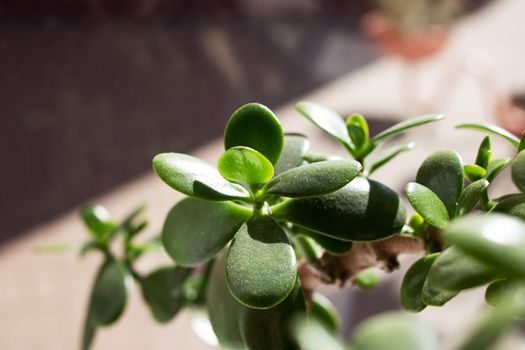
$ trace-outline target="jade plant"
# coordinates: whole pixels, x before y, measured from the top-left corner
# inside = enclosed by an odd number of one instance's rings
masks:
[[[162,153],[153,158],[153,168],[158,177],[183,196],[167,214],[159,239],[140,245],[133,239],[146,225],[145,220],[136,223],[139,209],[117,226],[101,206],[86,208],[81,214],[93,238],[80,250],[101,252],[104,260],[96,278],[87,316],[83,348],[88,348],[96,330],[117,320],[124,309],[129,283],[134,279],[141,288],[154,318],[160,322],[170,321],[183,307],[204,311],[213,334],[205,338],[226,349],[376,349],[431,350],[440,348],[440,339],[435,333],[407,314],[385,314],[365,321],[347,342],[338,339],[339,319],[337,309],[316,290],[324,284],[344,285],[349,282],[365,289],[374,288],[379,280],[376,270],[392,271],[399,266],[397,255],[405,253],[423,254],[404,274],[400,294],[400,303],[408,312],[420,312],[428,306],[442,306],[465,289],[486,286],[486,300],[491,310],[463,342],[459,349],[488,349],[518,319],[525,318],[525,170],[525,141],[494,125],[462,124],[458,129],[472,129],[485,133],[473,162],[464,163],[461,156],[453,150],[438,150],[425,159],[403,192],[416,213],[409,216],[400,196],[387,186],[371,178],[376,170],[415,146],[411,143],[386,147],[388,141],[410,129],[441,120],[443,115],[429,115],[401,122],[375,135],[370,135],[366,118],[356,113],[344,119],[334,111],[312,102],[301,102],[296,105],[297,111],[341,144],[349,158],[312,152],[306,135],[283,132],[280,122],[271,110],[260,104],[252,103],[242,106],[231,115],[224,132],[224,151],[214,165],[189,155],[178,153]],[[174,263],[142,275],[135,266],[138,257],[160,245]],[[491,183],[510,165],[512,180],[520,192],[493,198],[490,192]],[[509,141],[516,151],[512,158],[494,158],[489,135],[495,135]],[[115,254],[112,248],[117,237],[122,237],[123,253]]]

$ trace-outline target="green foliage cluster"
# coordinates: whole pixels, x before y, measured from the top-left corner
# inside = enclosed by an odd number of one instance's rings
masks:
[[[204,308],[219,345],[229,349],[379,349],[430,350],[439,348],[439,340],[434,333],[407,315],[388,314],[370,319],[357,329],[349,343],[343,343],[335,337],[339,326],[337,311],[329,301],[310,287],[299,269],[306,266],[321,275],[332,267],[325,262],[351,256],[366,243],[388,242],[396,236],[417,242],[425,254],[407,270],[401,288],[401,304],[407,311],[420,312],[428,306],[442,306],[463,290],[486,285],[486,301],[493,309],[464,342],[461,349],[488,349],[515,320],[525,317],[525,194],[525,141],[493,125],[464,124],[457,127],[485,132],[473,164],[465,164],[459,154],[452,150],[437,150],[423,161],[415,177],[405,188],[405,194],[416,213],[407,218],[402,199],[387,186],[370,178],[376,170],[414,147],[413,143],[392,146],[374,154],[384,143],[408,130],[443,119],[443,115],[429,115],[401,122],[374,136],[370,135],[366,119],[356,113],[345,120],[334,111],[312,102],[300,102],[295,106],[298,112],[338,142],[348,153],[349,159],[311,152],[306,135],[283,132],[279,119],[267,107],[254,103],[242,106],[231,115],[224,132],[224,151],[214,166],[192,156],[178,153],[162,153],[153,158],[153,169],[161,180],[184,196],[168,213],[162,229],[161,244],[174,263],[142,276],[133,269],[136,259],[158,242],[138,245],[131,240],[146,226],[145,222],[133,224],[140,210],[134,212],[120,225],[114,224],[101,206],[86,208],[81,214],[93,238],[81,250],[99,250],[105,258],[95,282],[87,318],[83,348],[88,348],[95,330],[117,320],[125,305],[129,281],[134,278],[142,288],[144,298],[158,322],[168,322],[183,307]],[[491,185],[508,165],[514,183],[521,192],[492,199],[488,193]],[[373,288],[378,282],[375,266],[358,266],[346,278],[362,288]],[[493,158],[489,134],[508,140],[517,151],[513,158]],[[120,236],[124,242],[123,257],[117,258],[111,251],[109,242]]]

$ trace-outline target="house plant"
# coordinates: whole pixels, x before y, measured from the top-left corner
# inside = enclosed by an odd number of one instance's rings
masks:
[[[167,216],[161,235],[162,246],[175,263],[142,276],[132,266],[141,255],[158,246],[158,240],[137,246],[132,239],[147,225],[137,218],[140,210],[133,213],[118,226],[101,207],[89,207],[83,211],[83,218],[92,236],[82,251],[100,251],[106,258],[95,281],[87,318],[83,348],[87,350],[96,329],[116,321],[124,309],[129,281],[133,278],[138,282],[155,319],[167,323],[182,308],[205,309],[218,342],[222,347],[232,349],[310,349],[329,348],[376,349],[384,344],[401,349],[438,349],[439,341],[434,333],[409,317],[388,314],[366,321],[354,334],[350,345],[340,342],[335,336],[338,326],[337,310],[315,290],[321,284],[352,282],[365,288],[373,287],[377,280],[369,268],[376,266],[390,272],[398,266],[397,255],[416,251],[424,255],[411,266],[404,277],[401,289],[401,304],[407,311],[418,312],[429,306],[442,306],[463,290],[486,285],[486,301],[494,309],[463,343],[462,349],[488,349],[514,321],[525,316],[524,293],[525,205],[525,141],[498,127],[478,124],[465,124],[457,127],[476,130],[504,138],[517,149],[514,158],[493,158],[489,135],[483,138],[473,164],[464,164],[460,156],[452,150],[437,151],[424,160],[417,173],[416,180],[405,187],[405,194],[416,213],[407,218],[400,196],[386,186],[370,178],[377,169],[415,146],[411,144],[393,146],[371,161],[369,157],[381,143],[409,129],[442,120],[442,115],[430,115],[402,122],[374,136],[369,135],[366,119],[360,115],[351,115],[345,121],[336,113],[313,102],[299,102],[297,111],[338,141],[353,160],[310,152],[307,137],[297,134],[285,134],[273,112],[259,104],[247,104],[234,112],[225,129],[225,151],[218,160],[217,169],[192,156],[176,153],[162,153],[153,159],[153,168],[161,180],[187,197],[175,204]],[[487,189],[506,166],[511,166],[511,178],[521,192],[492,199]],[[122,235],[123,253],[119,258],[111,251],[111,241]]]

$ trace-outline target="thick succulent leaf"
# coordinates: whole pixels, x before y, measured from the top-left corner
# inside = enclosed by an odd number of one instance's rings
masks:
[[[511,133],[504,129],[500,127],[493,125],[488,124],[470,123],[461,124],[456,126],[456,128],[461,129],[469,129],[486,133],[497,135],[503,138],[511,143],[514,147],[518,148],[520,143],[520,139],[519,139]]]
[[[113,260],[107,260],[102,266],[97,275],[91,296],[90,304],[88,313],[93,324],[97,326],[106,326],[116,321],[124,310],[126,304],[129,285],[131,284],[131,277],[128,270],[123,264]]]
[[[466,176],[469,180],[473,182],[482,179],[486,177],[487,173],[486,169],[477,165],[465,165],[464,167],[464,171]]]
[[[267,194],[276,195],[287,197],[305,197],[316,196],[334,192],[347,184],[356,177],[362,168],[359,162],[351,160],[334,160],[309,164],[288,170],[270,180],[263,189]]]
[[[467,255],[455,246],[451,246],[442,252],[432,266],[427,278],[427,282],[431,288],[445,290],[458,291],[479,286],[487,283],[491,281],[499,274],[489,266]]]
[[[305,135],[300,134],[286,133],[284,136],[284,145],[283,150],[278,162],[275,166],[275,174],[277,175],[287,170],[289,170],[302,165],[304,161],[304,157],[307,153],[311,145]]]
[[[92,206],[87,206],[81,210],[81,215],[84,222],[93,238],[97,240],[104,240],[108,238],[110,234],[117,226],[111,219],[110,215],[106,208],[100,205],[94,205]]]
[[[510,216],[495,213],[483,216],[473,216],[461,218],[450,224],[447,230],[443,234],[447,241],[458,246],[461,250],[479,260],[484,262],[506,274],[525,277],[525,238],[525,223],[518,219]]]
[[[456,216],[462,216],[470,212],[474,207],[483,194],[487,189],[489,185],[488,181],[483,178],[468,185],[464,190],[459,198],[457,207]]]
[[[339,314],[336,308],[331,301],[320,293],[314,292],[312,296],[312,302],[308,312],[312,316],[329,330],[335,334],[339,329],[341,321]]]
[[[355,277],[354,281],[355,285],[356,285],[363,289],[372,289],[376,287],[379,282],[379,278],[375,267],[369,267],[359,272]]]
[[[303,258],[308,262],[317,263],[324,253],[324,252],[320,245],[316,241],[309,237],[304,235],[295,235],[292,239],[293,245],[298,259]]]
[[[236,146],[229,149],[223,153],[218,162],[218,169],[221,175],[228,181],[240,184],[249,189],[253,187],[267,182],[273,177],[274,171],[272,163],[263,155],[257,151],[248,147],[242,146]]]
[[[416,127],[433,122],[441,120],[445,118],[445,116],[441,114],[433,114],[431,115],[427,115],[416,118],[411,119],[398,123],[387,129],[381,132],[375,136],[371,138],[371,142],[376,143],[383,142],[412,128]]]
[[[285,232],[278,223],[268,216],[259,216],[251,219],[240,227],[230,247],[226,267],[228,284],[233,296],[243,304],[249,307],[262,309],[271,308],[284,300],[293,289],[297,274],[295,254]]]
[[[153,167],[157,175],[167,184],[174,189],[182,193],[192,197],[209,200],[224,200],[236,198],[245,198],[249,197],[249,193],[242,186],[228,182],[221,176],[217,170],[205,162],[197,158],[188,155],[176,153],[163,153],[154,157],[153,162]]]
[[[316,319],[313,319],[302,316],[295,316],[292,320],[291,324],[292,326],[292,331],[299,344],[301,349],[306,350],[317,350],[321,349],[326,350],[341,350],[350,349],[340,342],[330,330],[326,328],[326,325]]]
[[[522,134],[522,136],[520,140],[520,143],[518,149],[518,153],[525,149],[525,129]]]
[[[525,194],[517,194],[513,195],[510,195],[498,202],[492,210],[494,212],[498,212],[514,216],[519,218],[525,221]]]
[[[214,332],[222,346],[227,349],[246,349],[239,328],[239,318],[240,310],[244,307],[236,300],[232,296],[228,288],[226,277],[226,262],[227,256],[226,252],[221,252],[214,261],[206,294],[206,305],[208,312],[210,322]]]
[[[280,220],[284,220],[337,239],[351,241],[369,241],[384,238],[400,231],[404,224],[406,216],[406,210],[397,194],[381,183],[361,177],[357,177],[340,190],[329,194],[317,197],[290,199],[272,207],[272,215]]]
[[[90,318],[90,315],[88,314],[84,323],[81,348],[83,350],[89,350],[95,337],[96,333],[96,327]]]
[[[278,161],[283,148],[284,140],[282,127],[279,121],[272,111],[262,104],[254,103],[250,103],[242,106],[233,113],[226,126],[224,136],[225,150],[237,146],[244,146],[252,148],[256,150],[262,154],[274,164]]]
[[[498,174],[502,172],[509,164],[511,164],[512,159],[510,158],[503,158],[499,159],[496,159],[490,162],[489,167],[488,165],[486,179],[490,182],[492,182]]]
[[[434,153],[427,157],[418,170],[416,178],[416,182],[427,187],[438,196],[440,200],[444,203],[450,217],[454,217],[457,202],[463,190],[464,182],[464,173],[462,161],[460,157],[455,151],[447,150],[441,150]]]
[[[399,155],[412,149],[415,148],[415,144],[416,143],[412,142],[407,144],[394,146],[384,151],[378,158],[373,160],[369,166],[367,167],[366,172],[367,176],[371,175],[375,171]]]
[[[230,241],[241,226],[251,215],[251,211],[247,208],[242,207],[231,202],[213,202],[190,198],[186,198],[176,204],[167,215],[162,232],[162,241],[168,255],[180,266],[194,266],[206,262],[214,256]]]
[[[517,155],[512,164],[512,168],[511,171],[512,179],[515,184],[520,190],[520,191],[525,192],[525,151],[522,151]]]
[[[342,157],[334,155],[318,153],[313,152],[309,152],[304,156],[304,160],[308,163],[313,163],[330,160],[338,160],[343,159]]]
[[[479,148],[478,151],[476,159],[475,164],[485,169],[487,169],[488,166],[490,162],[492,153],[491,148],[490,137],[486,136],[481,143]]]
[[[239,323],[240,321],[240,331],[247,348],[251,350],[298,350],[299,346],[290,332],[290,327],[291,315],[298,314],[304,315],[306,311],[301,287],[298,280],[297,280],[292,291],[291,291],[286,299],[274,307],[264,310],[245,307],[240,310]]]
[[[522,280],[499,280],[491,283],[487,288],[485,294],[485,299],[488,304],[496,308],[504,308],[509,307],[515,312],[512,312],[512,316],[518,319],[525,319],[525,282]]]
[[[436,288],[430,285],[429,281],[430,280],[426,279],[422,291],[422,299],[423,303],[429,306],[442,306],[457,295],[460,291],[452,290],[448,290]]]
[[[369,130],[368,125],[365,119],[362,115],[357,114],[353,114],[347,118],[346,122],[347,130],[349,136],[353,144],[357,150],[361,149],[368,142],[369,136]]]
[[[388,312],[367,319],[357,328],[352,337],[353,343],[358,350],[377,350],[381,349],[396,350],[436,350],[440,349],[437,334],[418,319],[411,316],[397,312]]]
[[[301,101],[295,105],[297,111],[314,123],[318,127],[334,137],[340,142],[350,148],[354,147],[349,137],[345,123],[339,114],[321,105],[307,101]]]
[[[442,229],[446,228],[449,220],[449,216],[445,205],[433,191],[423,185],[412,182],[405,187],[405,193],[409,201],[418,214],[422,216],[430,225]]]
[[[184,282],[191,273],[192,269],[181,267],[170,266],[157,269],[141,280],[141,285],[144,299],[149,306],[153,316],[157,321],[164,323],[170,320],[175,316],[182,306],[184,302],[182,292],[182,287]]]
[[[325,250],[334,255],[342,255],[347,253],[351,250],[352,246],[352,241],[345,241],[330,237],[315,231],[310,230],[302,227],[294,226],[294,232],[299,235],[304,235],[311,238]]]
[[[400,294],[401,305],[407,310],[414,312],[421,312],[426,306],[422,299],[422,292],[424,284],[433,263],[439,255],[439,253],[433,253],[435,254],[430,254],[423,257],[414,262],[405,274],[402,282]]]

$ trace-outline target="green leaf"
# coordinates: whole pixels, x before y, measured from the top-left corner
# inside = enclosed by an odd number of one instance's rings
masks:
[[[487,303],[496,308],[511,308],[512,316],[517,319],[525,319],[525,282],[522,280],[499,280],[491,283],[487,288],[485,294],[485,299]]]
[[[186,198],[176,204],[167,215],[162,232],[162,241],[167,253],[180,266],[194,266],[206,262],[214,256],[230,241],[241,226],[251,215],[251,211],[247,208],[235,204],[231,202],[213,202],[200,200],[192,198]]]
[[[378,276],[375,268],[374,267],[370,267],[363,270],[358,273],[355,278],[354,282],[355,284],[363,289],[372,289],[376,287],[379,281],[379,277]]]
[[[407,310],[414,312],[420,312],[427,306],[422,299],[422,292],[424,284],[430,269],[433,263],[439,255],[439,253],[433,253],[435,254],[430,254],[423,257],[414,262],[404,275],[401,287],[400,295],[401,305]]]
[[[441,150],[434,153],[427,157],[418,170],[416,178],[416,182],[427,187],[438,196],[440,200],[444,203],[450,218],[454,216],[458,199],[463,190],[464,182],[464,173],[462,161],[460,157],[455,151],[447,150]]]
[[[141,280],[141,284],[144,298],[146,302],[149,306],[153,316],[156,320],[162,323],[168,322],[175,316],[182,306],[184,302],[182,292],[183,283],[191,273],[192,269],[170,266],[157,269]]]
[[[433,286],[431,286],[428,279],[426,279],[422,291],[422,299],[423,303],[429,306],[442,306],[457,295],[460,291],[452,290],[448,290],[436,288]]]
[[[366,241],[382,239],[400,231],[404,224],[406,216],[406,210],[397,194],[383,184],[361,177],[357,177],[343,188],[333,193],[317,197],[289,199],[272,207],[272,215],[280,220],[288,221],[292,223],[337,239],[349,241]]]
[[[85,207],[81,211],[81,216],[84,222],[92,236],[94,238],[99,241],[102,241],[107,239],[109,235],[117,226],[111,219],[110,215],[106,208],[100,205],[94,205]]]
[[[367,176],[371,175],[375,171],[399,155],[412,149],[415,148],[415,144],[416,143],[412,142],[407,144],[394,146],[384,151],[377,159],[373,160],[369,166],[367,167],[366,172]]]
[[[512,179],[515,184],[520,190],[521,192],[525,192],[525,152],[523,151],[517,155],[512,164],[511,173]]]
[[[483,194],[483,192],[487,190],[489,183],[486,179],[481,179],[470,184],[465,188],[460,197],[458,201],[457,212],[456,216],[462,216],[470,212],[474,207]]]
[[[498,340],[510,329],[514,322],[511,318],[511,313],[506,309],[504,310],[494,310],[488,314],[485,315],[481,320],[477,321],[475,326],[468,336],[457,349],[459,350],[486,350],[493,349]]]
[[[416,127],[433,122],[441,120],[445,118],[445,116],[441,114],[434,114],[430,115],[427,115],[415,118],[400,122],[385,130],[375,136],[371,138],[371,142],[378,144],[379,142],[383,142],[412,128]]]
[[[267,194],[276,195],[287,197],[307,197],[327,194],[339,189],[347,184],[357,176],[362,167],[359,162],[350,160],[336,160],[332,161],[325,161],[305,165],[286,171],[275,177],[266,184],[263,189]]]
[[[49,244],[43,245],[36,247],[35,252],[37,253],[44,254],[53,253],[74,252],[78,252],[82,250],[85,245],[86,244],[72,243],[58,243],[54,244]]]
[[[304,156],[304,160],[308,163],[313,163],[330,160],[339,160],[344,158],[338,156],[326,154],[310,152]]]
[[[241,303],[252,308],[266,309],[274,306],[284,300],[293,289],[297,274],[295,254],[286,234],[279,224],[268,216],[253,217],[239,229],[230,247],[226,266],[228,285],[233,296]]]
[[[289,170],[302,165],[304,161],[304,157],[307,153],[310,147],[310,144],[308,140],[305,136],[301,134],[285,133],[284,138],[284,147],[278,162],[275,166],[275,174],[277,175],[287,170]]]
[[[487,169],[487,174],[486,179],[490,182],[492,182],[498,174],[502,171],[511,163],[512,159],[510,158],[504,158],[500,159],[496,159],[490,162],[490,163]]]
[[[249,193],[242,186],[228,182],[221,176],[217,170],[205,162],[197,158],[188,155],[176,153],[163,153],[154,157],[153,162],[153,167],[157,175],[167,184],[174,189],[186,195],[197,198],[209,200],[223,200],[239,198],[249,198]]]
[[[478,151],[476,159],[475,164],[485,169],[487,169],[488,166],[490,162],[492,153],[491,148],[490,137],[486,136],[482,141],[478,150]]]
[[[381,349],[396,350],[436,350],[440,349],[437,334],[418,319],[411,316],[397,312],[388,312],[366,319],[356,330],[353,335],[353,342],[358,350],[377,350]]]
[[[510,195],[498,202],[492,210],[492,212],[498,212],[514,216],[519,218],[525,221],[525,194],[517,194],[513,195]]]
[[[212,268],[206,295],[206,304],[210,321],[214,332],[222,346],[227,349],[244,349],[245,345],[242,339],[239,327],[239,314],[241,309],[245,307],[233,298],[228,288],[226,277],[226,263],[227,255],[225,251],[218,255]]]
[[[432,266],[427,278],[427,282],[431,288],[436,289],[455,291],[459,291],[470,288],[476,287],[487,283],[493,280],[498,273],[489,266],[467,255],[455,246],[451,246],[442,252]]]
[[[368,125],[365,119],[362,115],[358,114],[353,114],[347,118],[346,123],[347,131],[350,138],[353,144],[357,150],[361,149],[368,142],[369,136],[369,130]]]
[[[518,148],[520,143],[519,139],[511,133],[500,127],[493,125],[488,124],[472,123],[461,124],[456,126],[457,129],[468,129],[482,132],[497,135],[503,138],[511,143],[514,147]]]
[[[263,155],[255,150],[244,146],[236,146],[229,149],[223,153],[218,162],[218,169],[220,173],[226,180],[243,185],[245,188],[249,189],[253,187],[268,182],[273,176],[274,172],[272,163]]]
[[[522,134],[522,135],[518,149],[518,153],[525,149],[525,129],[523,133]]]
[[[254,103],[250,103],[242,106],[233,113],[226,126],[224,136],[225,150],[229,149],[236,146],[244,146],[252,148],[258,151],[274,164],[278,161],[283,148],[284,140],[282,127],[279,121],[272,111],[262,104]]]
[[[89,350],[94,339],[96,334],[96,326],[94,325],[88,311],[88,314],[85,319],[82,337],[82,341],[81,348],[83,350]]]
[[[494,213],[489,215],[464,217],[457,220],[451,224],[447,230],[443,233],[445,238],[451,243],[456,245],[467,254],[490,265],[506,274],[515,275],[525,277],[525,238],[525,223],[518,219],[508,216]]]
[[[314,123],[315,125],[335,138],[349,149],[353,149],[353,144],[349,137],[345,123],[339,114],[321,105],[312,102],[302,101],[295,105],[297,111]]]
[[[303,235],[311,238],[325,250],[334,255],[341,255],[345,254],[349,252],[352,246],[352,241],[345,241],[333,238],[317,232],[298,226],[294,226],[293,231],[294,232],[299,235]]]
[[[465,174],[470,181],[476,181],[485,178],[487,173],[486,169],[481,167],[477,165],[466,165],[465,164],[464,169]]]
[[[303,258],[308,262],[317,263],[322,256],[324,252],[320,245],[316,241],[309,237],[304,235],[295,235],[292,240],[295,251],[298,259]]]
[[[292,331],[302,350],[344,350],[349,348],[344,346],[326,326],[326,325],[317,319],[307,318],[301,315],[297,315],[291,320]]]
[[[449,220],[449,216],[447,212],[447,209],[444,204],[434,192],[428,188],[418,183],[410,182],[405,188],[405,193],[409,201],[418,214],[419,214],[432,226],[442,229],[446,228]]]
[[[338,330],[341,322],[339,314],[336,308],[331,301],[320,293],[314,292],[312,296],[312,301],[309,313],[327,329],[335,334]]]
[[[91,296],[89,311],[90,318],[94,325],[99,326],[106,326],[116,321],[120,316],[126,305],[128,289],[132,281],[128,270],[123,264],[113,260],[107,260],[102,266],[97,275]]]
[[[293,314],[305,315],[306,311],[301,287],[298,279],[286,299],[274,307],[264,310],[245,307],[241,309],[239,319],[241,335],[247,348],[251,350],[299,350],[299,346],[290,332],[290,319]]]

